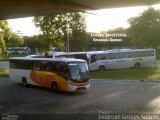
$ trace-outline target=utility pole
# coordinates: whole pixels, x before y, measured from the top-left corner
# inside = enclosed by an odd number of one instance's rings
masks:
[[[70,51],[70,47],[69,36],[68,32],[69,34],[69,28],[70,30],[69,25],[69,16],[67,12],[67,16],[66,25],[67,23],[66,27],[67,25],[66,30],[67,42],[67,46],[68,58],[70,57],[69,53]]]

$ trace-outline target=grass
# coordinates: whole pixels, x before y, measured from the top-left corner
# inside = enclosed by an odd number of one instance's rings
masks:
[[[7,69],[0,69],[0,77],[9,77],[9,70]]]
[[[90,72],[90,78],[93,79],[107,79],[122,80],[160,80],[160,68],[129,68],[127,69],[112,70],[100,71],[96,71]]]

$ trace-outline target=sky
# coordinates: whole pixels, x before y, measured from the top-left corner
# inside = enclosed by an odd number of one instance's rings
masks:
[[[139,15],[145,10],[149,7],[147,6],[142,6],[138,7],[128,7],[122,8],[106,9],[94,11],[89,11],[88,10],[89,14],[86,14],[86,20],[87,28],[87,32],[98,32],[98,33],[102,31],[106,31],[112,29],[114,29],[120,27],[126,28],[130,26],[129,25],[128,22],[127,22],[129,18],[134,17]],[[16,33],[18,30],[23,35],[27,36],[31,36],[39,34],[39,29],[35,27],[35,26],[32,20],[33,20],[33,17],[27,17],[29,18],[12,19],[8,20],[9,27],[13,30],[12,31]],[[160,4],[158,5],[157,5],[152,6],[156,9],[160,9]]]

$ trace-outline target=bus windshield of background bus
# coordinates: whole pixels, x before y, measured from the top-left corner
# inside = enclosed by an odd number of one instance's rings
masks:
[[[83,82],[89,80],[88,69],[87,64],[83,62],[79,62],[75,63],[69,63],[69,68],[71,75],[71,80],[75,81],[76,82]]]

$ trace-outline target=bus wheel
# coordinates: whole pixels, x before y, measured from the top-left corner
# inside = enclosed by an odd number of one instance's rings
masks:
[[[134,66],[135,68],[139,68],[141,66],[139,62],[136,62]]]
[[[27,86],[27,82],[26,78],[22,78],[22,84],[25,88]]]
[[[51,86],[51,90],[56,93],[58,93],[58,87],[56,82],[52,82]]]
[[[99,65],[99,70],[101,71],[105,70],[105,68],[102,64],[100,67]]]

